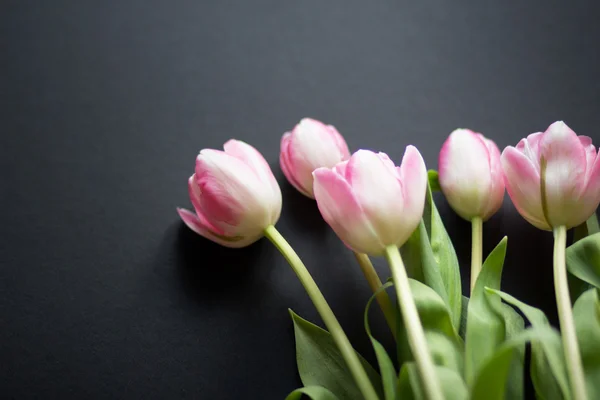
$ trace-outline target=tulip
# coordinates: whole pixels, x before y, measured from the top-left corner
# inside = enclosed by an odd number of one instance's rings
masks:
[[[470,222],[474,217],[478,217],[485,221],[491,217],[502,205],[505,185],[500,160],[500,151],[494,142],[486,138],[482,134],[466,129],[458,129],[453,131],[443,145],[439,155],[439,182],[444,195],[455,212]]]
[[[195,171],[188,181],[189,195],[196,213],[178,207],[178,213],[185,224],[192,230],[210,240],[227,247],[237,248],[249,245],[263,236],[266,228],[276,223],[279,218],[282,206],[281,192],[268,164],[260,153],[250,145],[238,140],[230,140],[224,144],[224,151],[209,149],[203,149],[197,157]]]
[[[347,161],[337,164],[333,169],[321,168],[314,171],[314,192],[320,212],[325,220],[348,246],[357,252],[380,256],[389,245],[402,246],[419,224],[423,212],[428,178],[424,162],[418,150],[412,146],[408,146],[400,167],[396,167],[387,155],[383,153],[378,154],[367,150],[359,150]]]
[[[597,152],[590,137],[584,136],[577,136],[562,120],[554,123],[544,132],[533,133],[518,143],[516,147],[506,147],[501,156],[507,190],[518,212],[529,222],[540,229],[549,230],[561,226],[571,228],[584,222],[594,213],[600,201],[600,161],[598,161]]]
[[[195,172],[188,180],[189,195],[196,213],[178,207],[178,212],[184,223],[195,232],[221,245],[234,248],[247,246],[265,235],[284,256],[301,282],[323,320],[348,367],[364,398],[368,400],[377,400],[377,395],[357,354],[352,347],[345,333],[323,295],[298,255],[274,226],[280,216],[282,205],[281,191],[266,161],[256,149],[242,141],[230,140],[224,144],[224,151],[205,149],[201,151],[196,160]]]
[[[410,347],[416,363],[426,398],[436,400],[444,398],[434,365],[411,292],[408,277],[398,247],[405,243],[422,219],[428,179],[425,163],[417,149],[408,145],[400,167],[396,167],[386,154],[360,150],[353,154],[348,161],[341,162],[332,169],[320,168],[314,171],[314,194],[320,211],[324,218],[342,240],[356,252],[376,255],[385,254],[389,263]]]
[[[347,160],[350,156],[348,147],[344,139],[338,131],[331,125],[325,125],[321,122],[310,118],[304,118],[296,125],[292,131],[284,134],[281,141],[280,162],[281,168],[289,182],[299,191],[306,196],[314,199],[313,184],[313,171],[318,168],[331,168],[340,162]],[[384,291],[379,291],[382,283],[368,256],[365,254],[353,252],[357,261],[371,289],[376,293],[377,301],[381,308],[394,336],[396,328],[395,312],[388,294]]]
[[[519,142],[516,147],[508,147],[503,151],[501,159],[508,193],[520,214],[529,222],[540,229],[553,230],[554,236],[554,284],[565,359],[573,398],[577,400],[587,400],[585,377],[576,334],[569,290],[565,258],[566,230],[584,222],[594,213],[600,201],[600,162],[596,149],[588,136],[578,136],[561,120],[549,126],[545,132],[534,133]]]
[[[500,151],[494,142],[486,138],[482,134],[466,129],[458,129],[453,131],[443,145],[439,155],[439,182],[444,195],[455,212],[472,223],[471,291],[473,289],[482,266],[482,223],[491,217],[501,207],[505,188],[500,159]]]
[[[331,168],[341,161],[348,159],[350,155],[347,144],[339,132],[332,126],[310,118],[304,118],[296,125],[292,131],[284,134],[281,140],[280,163],[283,172],[287,179],[298,191],[307,196],[314,199],[312,172],[319,167]]]

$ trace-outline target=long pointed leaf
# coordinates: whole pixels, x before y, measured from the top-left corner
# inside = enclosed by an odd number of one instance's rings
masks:
[[[597,288],[600,288],[600,232],[584,238],[576,242],[567,248],[566,253],[566,261],[569,272],[578,278],[592,285]]]
[[[460,271],[458,259],[451,240],[448,234],[435,204],[432,193],[435,184],[439,185],[436,171],[429,170],[429,182],[423,216],[423,219],[430,242],[434,258],[437,262],[439,271],[444,285],[447,296],[447,303],[451,312],[453,323],[458,332],[461,318],[462,306],[462,293]]]
[[[600,297],[596,289],[591,289],[580,296],[575,305],[573,310],[575,322],[575,326],[583,365],[585,374],[588,398],[591,399],[596,399],[600,398]]]
[[[549,340],[554,340],[556,332],[549,328],[531,328],[524,331],[515,337],[502,344],[486,362],[482,365],[472,386],[471,395],[471,400],[503,400],[506,398],[512,398],[506,392],[508,385],[508,380],[511,363],[518,349],[523,347],[526,343],[532,340],[544,341]]]
[[[532,350],[531,373],[532,380],[537,394],[539,398],[556,400],[563,399],[570,400],[571,397],[569,389],[567,374],[562,344],[559,334],[556,332],[554,339],[550,338],[544,341],[532,340]],[[519,309],[531,323],[532,327],[542,329],[551,328],[547,318],[543,312],[522,302],[510,295],[497,290],[486,288],[488,293],[499,296],[501,299]]]
[[[436,372],[441,385],[445,400],[465,400],[469,398],[469,393],[465,384],[460,375],[451,369],[441,366],[436,366]],[[399,399],[404,400],[425,400],[423,392],[420,386],[420,381],[416,365],[413,361],[403,365],[398,381],[399,393]]]
[[[506,250],[506,236],[488,256],[482,267],[468,305],[466,336],[465,373],[468,385],[472,385],[479,370],[494,353],[496,349],[504,340],[506,335],[504,318],[499,311],[501,303],[499,297],[496,305],[485,295],[484,290],[486,286],[496,289],[500,288],[501,277]]]
[[[392,362],[383,345],[372,336],[371,330],[369,324],[369,312],[371,304],[376,297],[381,292],[394,285],[390,281],[378,289],[368,301],[364,313],[364,324],[366,332],[372,344],[378,361],[380,373],[382,378],[382,382],[385,400],[395,400],[397,397],[397,374]]]
[[[321,386],[329,390],[341,399],[353,399],[362,400],[362,396],[351,375],[342,356],[329,332],[306,320],[289,310],[293,321],[296,343],[296,351],[297,365],[301,380],[305,387],[314,386]],[[362,364],[369,378],[379,395],[383,394],[380,383],[381,379],[379,375],[367,361],[357,353]]]
[[[339,400],[337,396],[325,388],[320,386],[307,386],[309,387],[300,388],[295,390],[289,394],[286,398],[286,400],[300,400],[304,394],[313,400]]]

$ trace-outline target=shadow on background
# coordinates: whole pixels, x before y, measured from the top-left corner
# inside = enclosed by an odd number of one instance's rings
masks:
[[[272,266],[270,262],[265,262],[265,250],[271,246],[266,239],[262,239],[250,246],[239,249],[226,248],[198,235],[180,222],[172,230],[176,230],[175,255],[175,266],[185,294],[189,297],[201,303],[216,301],[237,305],[251,297],[255,300],[266,287],[265,274],[268,274]]]
[[[291,185],[282,173],[276,173],[276,177],[279,183],[282,192],[283,202],[283,206],[282,215],[285,215],[287,222],[294,228],[292,229],[302,235],[306,234],[324,236],[330,228],[323,219],[319,211],[316,201],[302,194]]]

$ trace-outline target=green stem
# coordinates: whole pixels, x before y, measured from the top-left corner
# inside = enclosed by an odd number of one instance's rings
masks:
[[[474,288],[479,274],[482,268],[482,227],[483,223],[481,217],[475,217],[471,220],[472,228],[472,244],[471,267],[471,293]]]
[[[354,252],[355,257],[366,279],[371,290],[375,292],[383,285],[368,255],[361,253]],[[387,323],[388,324],[394,338],[396,338],[396,322],[395,311],[389,296],[385,291],[382,291],[375,297],[383,313]]]
[[[270,240],[286,259],[296,274],[311,299],[343,357],[356,383],[364,398],[368,400],[378,400],[378,397],[371,382],[368,377],[365,370],[342,328],[317,285],[301,260],[293,249],[275,227],[271,225],[265,229],[265,235]]]
[[[444,398],[433,361],[429,352],[425,336],[411,292],[407,274],[398,247],[393,245],[387,247],[385,252],[392,274],[397,294],[399,304],[407,333],[409,344],[416,362],[425,395],[428,400],[443,400]]]
[[[582,364],[579,351],[573,316],[567,278],[567,273],[565,256],[566,240],[566,227],[562,226],[554,229],[554,280],[557,305],[565,357],[573,398],[575,400],[586,400],[587,396]]]

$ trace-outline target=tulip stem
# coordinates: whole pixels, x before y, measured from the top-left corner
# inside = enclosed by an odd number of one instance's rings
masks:
[[[398,248],[398,246],[392,245],[387,247],[385,252],[392,274],[397,294],[398,301],[411,350],[415,359],[425,397],[429,400],[443,400],[444,398],[438,378],[433,360],[429,352],[424,332],[411,292],[407,273]]]
[[[370,288],[374,293],[381,288],[382,283],[368,255],[361,253],[354,252],[355,257],[367,281]],[[381,291],[376,295],[376,299],[382,311],[393,336],[396,340],[396,320],[395,311],[389,296],[386,291]]]
[[[482,227],[483,223],[481,217],[475,217],[471,220],[472,228],[472,243],[471,266],[471,293],[475,286],[477,279],[482,267]]]
[[[378,396],[361,363],[356,352],[353,348],[332,310],[314,280],[297,254],[285,239],[272,224],[265,229],[265,235],[270,240],[286,259],[296,274],[312,301],[343,357],[356,383],[364,398],[368,400],[378,400]]]
[[[561,226],[554,229],[554,280],[557,305],[565,358],[573,397],[574,400],[587,400],[586,387],[576,334],[572,309],[568,285],[565,255],[566,241],[566,226]]]

